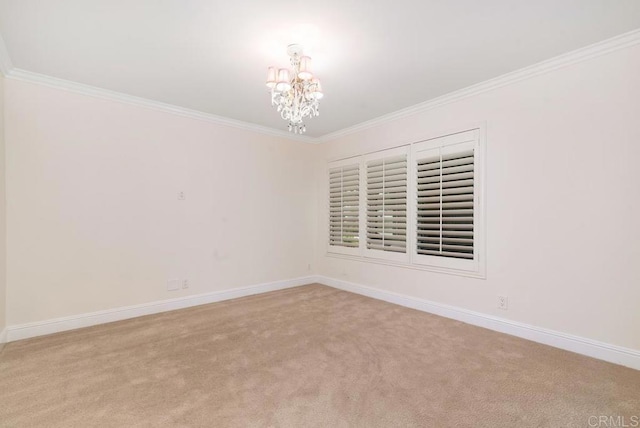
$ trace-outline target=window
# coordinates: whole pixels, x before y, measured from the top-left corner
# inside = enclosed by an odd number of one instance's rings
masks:
[[[366,168],[366,243],[365,255],[395,260],[407,260],[408,255],[407,248],[407,147],[398,149],[388,150],[364,157]]]
[[[478,258],[476,243],[478,193],[476,189],[476,158],[475,154],[478,140],[478,131],[474,130],[422,142],[413,145],[413,157],[415,165],[416,188],[414,193],[416,221],[414,263],[471,271],[477,270]]]
[[[359,182],[360,168],[359,163],[344,164],[340,163],[329,169],[329,245],[340,252],[348,254],[358,252],[359,244],[359,211],[360,201]]]
[[[332,163],[329,167],[329,252],[353,255],[365,260],[385,262],[444,272],[480,277],[484,276],[484,249],[482,163],[483,156],[479,129],[474,129]]]

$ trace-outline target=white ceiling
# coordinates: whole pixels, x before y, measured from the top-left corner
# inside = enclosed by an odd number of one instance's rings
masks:
[[[303,43],[314,60],[314,71],[322,81],[325,94],[321,104],[321,116],[307,121],[308,136],[317,137],[366,121],[640,27],[640,1],[636,0],[325,0],[318,1],[248,0],[223,1],[201,0],[0,0],[0,30],[13,64],[17,68],[281,130],[287,126],[271,106],[264,83],[267,65],[287,65],[286,44]]]

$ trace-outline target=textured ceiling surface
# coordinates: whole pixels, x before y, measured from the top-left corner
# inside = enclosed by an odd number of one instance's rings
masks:
[[[196,0],[0,0],[0,30],[13,64],[17,68],[285,131],[286,124],[272,107],[264,83],[267,65],[287,66],[286,45],[301,42],[314,61],[313,71],[322,80],[325,96],[321,104],[321,116],[307,121],[308,136],[317,137],[372,119],[640,27],[640,0],[419,0],[411,1],[367,0],[325,0],[321,2],[239,0],[231,2]]]

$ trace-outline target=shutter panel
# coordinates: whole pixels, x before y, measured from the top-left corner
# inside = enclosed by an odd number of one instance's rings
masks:
[[[366,168],[367,177],[366,238],[367,249],[406,253],[407,196],[407,159],[406,155],[396,156],[368,162]]]
[[[354,247],[359,248],[359,164],[335,168],[329,170],[329,207],[330,211],[329,216],[329,242],[331,246]]]
[[[474,259],[474,144],[460,144],[453,146],[422,151],[417,161],[417,225],[416,236],[417,254],[460,259]]]

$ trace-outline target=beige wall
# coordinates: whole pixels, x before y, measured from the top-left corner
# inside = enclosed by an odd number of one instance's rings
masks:
[[[5,79],[0,72],[0,342],[2,342],[2,333],[6,325],[6,241],[6,222],[5,185],[5,141],[4,136],[5,132],[4,117],[4,91]]]
[[[640,350],[640,203],[640,82],[640,46],[636,45],[460,101],[350,135],[317,147],[318,206],[322,208],[317,230],[320,274],[384,290],[433,301],[630,348]],[[420,140],[447,131],[460,130],[480,122],[487,122],[486,194],[487,232],[487,279],[483,280],[335,258],[326,256],[327,217],[326,161]],[[497,294],[508,295],[510,308],[506,312],[497,309]]]
[[[125,104],[86,96],[12,79],[6,79],[7,211],[8,240],[7,271],[8,326],[101,310],[309,275],[313,256],[316,216],[311,145],[290,141]],[[168,278],[188,278],[191,288],[174,292],[165,291]],[[177,199],[179,190],[187,193],[184,202]]]
[[[315,273],[639,350],[640,346],[640,263],[640,191],[640,170],[635,163],[640,157],[640,79],[640,46],[635,46],[316,146],[263,135],[11,79],[4,80],[7,214],[6,325],[15,325],[165,299],[308,275]],[[415,141],[447,131],[463,129],[484,121],[487,128],[487,280],[481,280],[326,256],[326,161]],[[189,278],[191,288],[174,292],[165,291],[168,278]],[[496,308],[498,293],[509,296],[509,311]],[[5,311],[4,295],[0,286],[0,311]],[[177,201],[177,192],[186,191],[186,201]]]

